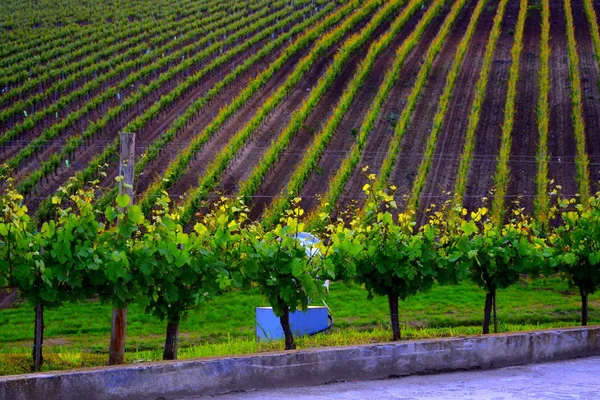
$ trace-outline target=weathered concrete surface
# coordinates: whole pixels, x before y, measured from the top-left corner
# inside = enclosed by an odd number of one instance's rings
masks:
[[[238,392],[224,395],[197,397],[189,400],[271,400],[275,399],[298,400],[401,400],[480,400],[484,399],[503,400],[520,400],[524,399],[557,400],[576,399],[597,400],[600,396],[600,357],[590,357],[582,359],[511,367],[482,371],[472,371],[403,377],[394,379],[347,382],[308,387],[261,390],[242,393]]]
[[[600,355],[600,327],[549,330],[523,333],[394,343],[360,346],[305,350],[238,357],[142,364],[65,372],[33,374],[0,378],[0,399],[22,400],[47,399],[102,399],[153,400],[161,398],[167,400],[237,391],[283,387],[317,385],[334,381],[378,379],[416,374],[490,368],[545,362]]]

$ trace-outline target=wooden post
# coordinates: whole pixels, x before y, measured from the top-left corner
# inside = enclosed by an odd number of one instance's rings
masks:
[[[119,176],[123,176],[123,180],[119,182],[119,195],[128,194],[132,203],[133,199],[134,157],[135,149],[135,133],[122,132],[120,138],[120,153]],[[111,330],[111,334],[109,354],[109,365],[122,364],[124,361],[124,357],[126,337],[127,313],[127,308],[114,308],[112,312]]]

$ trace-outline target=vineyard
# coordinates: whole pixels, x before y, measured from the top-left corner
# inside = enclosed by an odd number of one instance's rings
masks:
[[[548,269],[577,263],[567,256],[550,263],[550,249],[563,244],[575,249],[573,225],[596,217],[600,176],[600,37],[597,0],[164,0],[148,1],[0,0],[0,185],[4,209],[0,228],[0,284],[30,288],[32,303],[53,305],[98,294],[120,310],[137,301],[149,312],[169,322],[165,358],[176,358],[178,322],[200,294],[173,288],[206,284],[167,269],[201,259],[207,269],[192,271],[217,283],[212,291],[238,289],[250,282],[261,288],[277,312],[286,318],[290,309],[305,308],[309,297],[323,294],[317,284],[326,278],[354,278],[371,294],[389,296],[394,340],[400,338],[397,301],[429,288],[434,282],[455,283],[478,269],[471,264],[460,272],[461,258],[443,247],[451,242],[463,256],[488,245],[495,233],[520,246],[501,283],[473,282],[486,290],[484,332],[489,332],[491,306],[496,307],[495,289],[511,285],[522,273],[541,272],[523,265],[535,258]],[[54,241],[65,246],[51,255],[66,265],[46,276],[37,260],[27,276],[13,276],[13,262],[32,263],[34,258],[10,259],[25,238],[10,230],[29,226],[40,250]],[[358,251],[377,241],[365,226],[382,222],[381,232],[396,236],[409,251],[370,259],[372,270],[344,271],[358,259]],[[299,263],[305,251],[294,244],[291,235],[302,230],[325,233],[324,260]],[[297,288],[273,294],[278,258],[270,259],[269,246],[278,246],[285,246]],[[395,271],[392,287],[384,287],[386,271],[375,265],[414,262],[414,251],[440,271]],[[78,256],[90,262],[85,268],[70,270],[62,256],[72,252],[58,228],[70,230],[77,219]],[[135,133],[130,186],[122,183],[121,133]],[[166,270],[140,256],[125,256],[137,245],[155,249]],[[56,288],[40,289],[56,279],[70,288],[64,299]],[[142,279],[129,279],[129,262],[138,262]],[[579,286],[587,320],[587,298],[596,288]],[[115,250],[102,253],[91,242],[113,243]],[[396,281],[404,276],[419,277],[418,287]],[[394,222],[376,219],[394,208]],[[201,246],[219,248],[223,253],[203,254]],[[112,272],[105,278],[97,274],[103,267]],[[293,339],[286,336],[286,348],[293,348]],[[320,270],[319,279],[305,271]],[[248,263],[247,254],[262,262]],[[239,272],[226,267],[241,264]],[[356,230],[349,234],[348,220]]]
[[[363,204],[365,177],[359,172],[366,164],[378,176],[377,187],[397,186],[397,200],[403,207],[419,210],[449,198],[473,210],[484,196],[493,198],[493,212],[499,220],[516,198],[526,210],[542,218],[548,207],[548,181],[560,186],[565,194],[589,196],[600,177],[600,148],[595,137],[599,119],[600,39],[593,0],[549,1],[365,1],[294,0],[233,2],[187,1],[114,5],[106,16],[93,4],[47,1],[36,5],[36,12],[22,12],[26,3],[3,4],[0,112],[0,172],[12,175],[27,207],[43,220],[51,208],[50,198],[74,176],[82,184],[100,178],[100,187],[110,188],[118,170],[119,132],[136,132],[134,197],[147,213],[164,190],[185,209],[184,216],[191,222],[202,201],[222,195],[245,198],[253,218],[273,223],[297,195],[314,223],[320,213],[335,215],[352,203]],[[98,202],[101,206],[114,199],[115,191],[106,189]],[[53,3],[59,3],[56,14],[42,12]]]

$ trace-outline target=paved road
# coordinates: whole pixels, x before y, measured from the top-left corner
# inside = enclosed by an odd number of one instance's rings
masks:
[[[459,372],[425,376],[414,376],[387,380],[338,383],[315,387],[295,388],[239,393],[210,397],[200,397],[196,400],[208,399],[225,400],[261,400],[274,399],[297,400],[316,400],[335,399],[352,400],[445,399],[478,400],[487,399],[499,400],[512,399],[581,399],[600,400],[600,356],[584,359],[535,365],[511,367],[494,370]]]

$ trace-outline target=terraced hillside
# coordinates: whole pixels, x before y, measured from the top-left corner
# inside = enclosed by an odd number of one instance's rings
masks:
[[[597,12],[600,2],[592,0],[207,0],[94,2],[90,1],[50,0],[35,2],[0,0],[0,175],[12,174],[27,206],[44,217],[57,190],[73,177],[79,178],[72,188],[97,178],[106,189],[99,201],[102,205],[116,194],[111,188],[118,171],[119,132],[136,132],[135,200],[150,211],[157,196],[165,190],[183,206],[186,222],[191,222],[203,201],[220,195],[244,197],[252,207],[252,216],[268,224],[276,221],[295,197],[301,197],[310,223],[317,224],[323,213],[333,215],[352,202],[362,203],[366,165],[381,187],[395,185],[399,205],[419,209],[450,198],[471,209],[488,196],[495,217],[500,219],[515,199],[541,219],[549,209],[548,189],[556,183],[567,196],[578,193],[584,197],[596,190],[600,175],[600,38]]]

